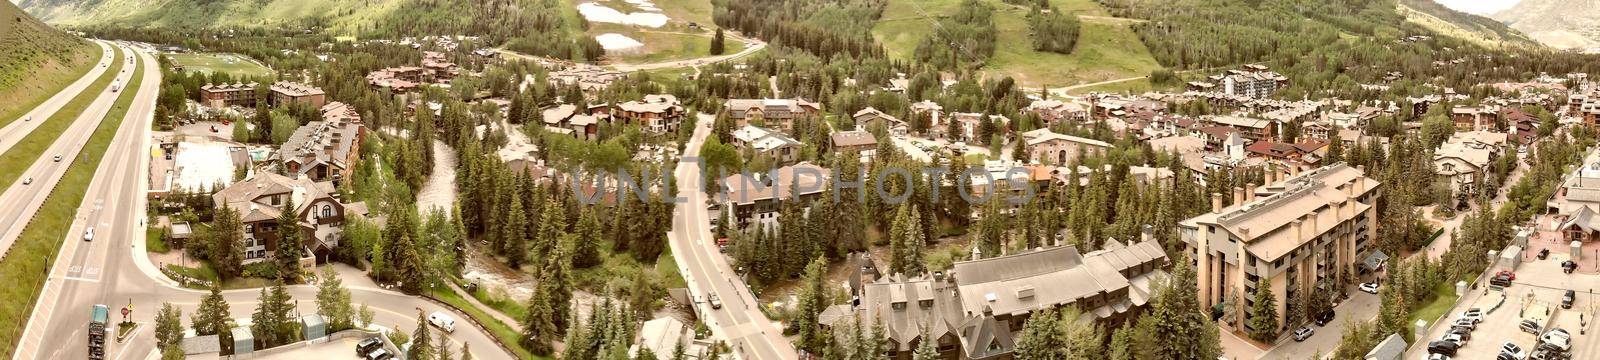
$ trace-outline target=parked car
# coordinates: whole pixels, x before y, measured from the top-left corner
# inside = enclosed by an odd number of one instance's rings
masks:
[[[447,333],[453,333],[455,320],[447,314],[437,311],[428,314],[427,320],[430,324],[443,330]]]
[[[1571,309],[1575,300],[1575,291],[1570,289],[1566,290],[1563,296],[1561,306],[1564,309]]]
[[[1434,341],[1429,343],[1427,349],[1430,354],[1440,354],[1450,356],[1455,356],[1459,346],[1454,343],[1443,341]]]
[[[1525,360],[1528,354],[1519,346],[1514,343],[1508,341],[1502,345],[1501,354],[1509,355],[1516,360]]]
[[[1498,274],[1491,278],[1490,283],[1492,286],[1507,287],[1512,286],[1512,277],[1502,274]]]
[[[1522,331],[1532,334],[1536,335],[1540,334],[1544,330],[1541,324],[1538,323],[1531,320],[1522,320],[1519,326]]]
[[[368,338],[358,343],[356,349],[356,353],[358,357],[363,357],[370,353],[374,350],[382,347],[382,341],[376,337]]]
[[[1544,260],[1548,258],[1549,253],[1549,249],[1541,249],[1539,253],[1538,253],[1536,257],[1540,260]]]
[[[1449,360],[1453,359],[1448,355],[1440,354],[1434,353],[1436,354],[1429,354],[1424,360]]]
[[[1463,311],[1458,318],[1459,319],[1468,320],[1472,321],[1475,325],[1482,322],[1484,314],[1483,314],[1482,310],[1475,308]]]
[[[1455,333],[1447,333],[1439,340],[1454,343],[1459,347],[1465,345],[1467,339],[1459,334]]]
[[[1538,339],[1542,345],[1548,345],[1556,349],[1563,351],[1569,351],[1571,348],[1571,337],[1569,333],[1562,329],[1557,328],[1547,332]]]
[[[387,360],[392,359],[395,357],[385,349],[380,348],[366,355],[365,359],[370,360]]]
[[[1314,334],[1314,329],[1310,326],[1305,326],[1298,329],[1293,333],[1293,337],[1295,341],[1299,342],[1303,342]]]
[[[1332,321],[1336,315],[1334,309],[1329,309],[1320,314],[1316,317],[1314,322],[1318,326],[1324,326]]]
[[[1451,328],[1446,334],[1451,334],[1459,336],[1463,341],[1472,339],[1472,334],[1470,330],[1461,329],[1457,328]]]
[[[1379,285],[1375,282],[1370,282],[1366,283],[1359,284],[1359,289],[1364,292],[1372,294],[1377,294],[1379,289]]]
[[[1570,260],[1562,262],[1563,271],[1567,274],[1571,274],[1577,267],[1576,263]]]
[[[1496,274],[1497,276],[1502,275],[1506,276],[1508,280],[1512,280],[1513,282],[1516,278],[1516,274],[1512,271],[1508,270],[1501,270]]]
[[[1477,324],[1468,319],[1457,319],[1453,324],[1453,328],[1459,329],[1463,328],[1469,331],[1474,331]]]

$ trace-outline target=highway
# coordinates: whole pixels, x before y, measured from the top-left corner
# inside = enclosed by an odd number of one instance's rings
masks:
[[[77,155],[107,112],[111,109],[121,92],[113,92],[106,88],[99,88],[100,94],[20,176],[0,197],[0,258],[4,258],[26,225],[53,190],[72,162],[77,161]],[[26,137],[27,133],[49,116],[22,122],[14,122],[7,126],[0,143],[14,144]],[[127,84],[133,73],[132,66],[125,66],[123,71],[115,75],[114,83]],[[74,93],[52,109],[47,109],[52,114],[73,97]],[[40,106],[49,105],[64,95],[59,94]],[[63,91],[84,90],[76,84]],[[118,51],[128,54],[127,49],[118,47]],[[97,66],[98,72],[103,73],[105,68]]]
[[[152,320],[163,302],[172,303],[184,312],[183,326],[190,327],[189,317],[206,291],[183,288],[160,273],[145,254],[146,194],[154,104],[160,85],[160,68],[147,50],[139,50],[139,59],[146,72],[131,108],[107,150],[84,197],[78,213],[51,268],[50,275],[28,321],[13,359],[79,359],[87,357],[87,325],[92,304],[105,304],[115,309],[132,304],[134,312],[130,320],[140,325],[128,342],[108,344],[107,359],[143,359],[157,355]],[[379,288],[349,285],[363,281],[346,276],[344,280],[355,304],[367,304],[375,310],[375,325],[412,332],[417,312],[445,311],[444,307],[421,298]],[[509,359],[513,357],[499,348],[488,334],[471,325],[464,314],[454,313],[459,320],[455,332],[447,335],[455,345],[470,344],[475,359]],[[240,289],[223,292],[234,318],[247,320],[255,308],[260,289]],[[288,287],[300,314],[316,313],[314,285],[298,285]],[[81,235],[86,227],[96,228],[94,241],[83,241]],[[113,309],[112,322],[122,320]],[[63,138],[81,134],[69,131]],[[101,114],[105,108],[94,107]]]
[[[711,239],[707,201],[700,178],[702,170],[697,163],[680,162],[675,171],[679,197],[686,200],[678,204],[674,214],[673,229],[669,234],[669,244],[696,304],[696,313],[712,330],[716,338],[726,341],[735,356],[741,359],[795,359],[799,357],[796,349],[782,334],[781,330],[761,313],[758,302],[743,281],[739,278]],[[701,146],[709,135],[714,118],[701,116],[692,138],[686,146],[685,154],[698,154]],[[718,296],[723,306],[714,310],[707,299],[714,294]]]
[[[103,50],[99,62],[80,78],[45,101],[0,129],[0,154],[4,153],[52,116],[89,86],[102,76],[114,59],[112,49],[109,45],[102,41],[92,41]]]

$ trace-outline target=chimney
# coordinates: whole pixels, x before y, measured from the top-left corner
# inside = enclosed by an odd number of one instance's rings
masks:
[[[1221,193],[1211,193],[1212,209],[1212,213],[1221,213],[1223,208],[1223,199]]]
[[[1288,165],[1290,171],[1290,175],[1291,177],[1296,176],[1298,176],[1300,170],[1298,165]]]
[[[1233,187],[1233,206],[1238,207],[1243,205],[1245,201],[1244,189],[1240,187]]]
[[[1317,219],[1318,215],[1316,211],[1313,211],[1305,215],[1305,219],[1302,227],[1303,231],[1311,233],[1312,235],[1316,235],[1318,231],[1318,226]]]
[[[1248,183],[1246,189],[1246,202],[1251,202],[1255,201],[1256,195],[1256,191],[1257,185],[1254,183]]]
[[[1295,240],[1298,241],[1304,238],[1303,229],[1303,222],[1297,219],[1291,222],[1291,230]]]

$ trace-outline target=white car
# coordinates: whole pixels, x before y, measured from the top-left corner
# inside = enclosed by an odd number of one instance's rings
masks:
[[[53,157],[54,162],[60,162],[62,159],[62,155],[60,154],[58,154]]]
[[[1469,320],[1476,324],[1481,323],[1483,319],[1483,313],[1480,309],[1475,308],[1464,311],[1457,319]]]
[[[1302,342],[1314,335],[1315,331],[1311,326],[1306,326],[1296,330],[1293,334],[1293,339],[1298,342]]]
[[[1464,346],[1466,342],[1465,338],[1457,333],[1448,333],[1439,340],[1444,341],[1455,343],[1459,347]]]
[[[1569,351],[1571,347],[1571,340],[1570,333],[1562,329],[1552,329],[1540,337],[1540,342],[1544,344],[1548,344],[1557,348],[1563,351]]]
[[[90,227],[91,228],[86,229],[83,235],[83,240],[86,241],[92,241],[94,236],[94,228]]]
[[[29,185],[33,182],[33,178],[32,177],[28,177],[24,179],[23,184],[24,185]]]
[[[1527,353],[1517,345],[1509,341],[1503,344],[1501,354],[1508,355],[1513,358],[1519,360],[1523,360],[1527,358]]]
[[[453,333],[455,320],[451,317],[443,312],[436,311],[429,314],[427,318],[430,324],[443,330],[447,333]]]
[[[1379,289],[1379,285],[1375,282],[1370,282],[1366,283],[1361,283],[1358,287],[1361,291],[1366,292],[1372,294],[1377,294]]]

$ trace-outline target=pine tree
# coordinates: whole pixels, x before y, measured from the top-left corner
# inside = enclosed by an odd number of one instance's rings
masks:
[[[437,359],[440,360],[454,360],[454,356],[451,352],[449,342],[449,338],[446,336],[440,336],[436,345]]]
[[[578,269],[588,268],[599,264],[601,260],[599,246],[601,230],[594,210],[584,210],[578,224],[578,240],[572,260],[572,267]]]
[[[917,346],[912,355],[912,360],[942,360],[943,358],[938,352],[936,344],[939,340],[931,338],[930,333],[924,325],[920,339]]]
[[[1163,340],[1156,342],[1155,354],[1157,358],[1183,360],[1205,360],[1216,359],[1221,353],[1220,336],[1217,328],[1202,311],[1197,295],[1196,274],[1187,255],[1173,261],[1173,269],[1171,275],[1158,291],[1151,312],[1146,318],[1152,321],[1152,328],[1149,334],[1160,334]]]
[[[1026,320],[1021,334],[1017,338],[1015,346],[1015,358],[1019,360],[1033,360],[1064,359],[1068,358],[1067,349],[1068,344],[1062,329],[1061,318],[1054,309],[1047,309],[1035,313]]]
[[[906,206],[902,205],[895,215],[890,232],[890,255],[889,274],[906,274],[910,267],[908,263],[911,259],[909,251],[908,237],[905,235],[909,232],[910,222],[910,209]]]
[[[351,295],[348,289],[344,288],[338,274],[330,267],[326,267],[322,273],[322,280],[317,284],[318,290],[316,297],[316,301],[318,308],[317,313],[325,318],[330,332],[336,332],[354,327],[355,314],[352,308]]]
[[[800,339],[799,344],[802,349],[812,353],[820,353],[825,345],[828,334],[824,332],[820,323],[819,315],[829,304],[826,284],[827,268],[826,258],[818,257],[807,266],[802,283],[804,287],[798,299],[797,316],[793,321],[794,327],[798,329]]]
[[[1250,308],[1249,327],[1249,336],[1255,340],[1269,343],[1277,339],[1278,331],[1278,321],[1276,309],[1277,298],[1271,289],[1271,284],[1267,278],[1263,278],[1257,283],[1254,295],[1254,305]]]
[[[293,282],[299,278],[300,270],[299,259],[304,255],[303,235],[298,216],[298,209],[294,200],[294,196],[287,196],[283,210],[277,221],[278,225],[277,229],[278,243],[275,255],[279,270],[280,279],[286,282]]]
[[[192,328],[199,335],[216,335],[227,331],[231,321],[228,304],[222,295],[219,285],[213,283],[210,294],[203,297],[195,313],[191,315]]]
[[[558,245],[554,247],[541,272],[541,277],[536,287],[546,294],[549,302],[550,318],[556,335],[564,333],[568,326],[567,322],[572,294],[571,284],[568,275],[570,269],[568,259],[571,253],[570,243],[574,242],[571,235],[563,235],[566,246]]]
[[[551,343],[558,335],[552,319],[554,315],[552,310],[551,297],[548,290],[543,285],[535,288],[533,294],[526,303],[526,313],[522,320],[523,332],[520,339],[521,345],[533,353],[539,355],[550,355],[552,350]]]
[[[243,224],[238,213],[225,202],[213,215],[211,230],[207,232],[210,239],[207,247],[211,263],[217,272],[219,277],[226,280],[239,276],[243,270]]]
[[[462,354],[459,360],[474,360],[470,350],[470,343],[463,342],[462,347]]]
[[[407,359],[413,359],[427,360],[434,358],[434,351],[428,324],[423,312],[419,309],[417,315],[417,324],[411,337],[411,347],[407,353]]]
[[[163,303],[155,319],[155,333],[157,341],[157,345],[165,353],[167,348],[178,345],[183,338],[182,317],[181,311],[169,303]]]
[[[1392,281],[1390,286],[1383,288],[1380,295],[1380,310],[1376,325],[1380,334],[1399,334],[1408,341],[1412,341],[1412,332],[1407,323],[1409,312],[1407,303],[1403,298],[1403,291],[1399,291]]]
[[[722,55],[725,51],[725,39],[724,30],[721,28],[716,28],[710,47],[709,52],[712,55]]]

